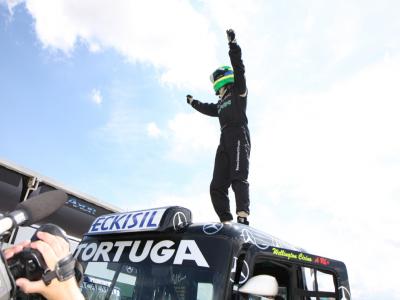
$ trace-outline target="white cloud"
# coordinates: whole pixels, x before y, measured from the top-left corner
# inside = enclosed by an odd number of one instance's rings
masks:
[[[337,209],[338,201],[349,206],[348,199],[366,192],[367,200],[373,196],[377,197],[385,191],[396,182],[392,177],[392,171],[384,162],[394,158],[400,152],[400,143],[396,136],[397,128],[400,128],[400,123],[396,112],[400,110],[400,105],[397,100],[400,95],[396,80],[400,74],[397,68],[400,67],[399,58],[394,58],[388,62],[371,66],[347,81],[337,84],[324,92],[285,96],[278,100],[283,104],[279,110],[267,110],[262,113],[264,120],[256,124],[259,126],[254,138],[258,146],[254,149],[256,160],[268,170],[274,170],[266,182],[280,182],[295,183],[309,191],[315,196],[303,195],[310,203],[321,203],[320,194],[325,194],[330,203],[323,203],[325,208]],[[342,188],[332,190],[326,195],[326,191],[333,181]],[[342,216],[347,212],[338,210],[334,212]],[[371,194],[372,188],[378,184],[379,188]],[[382,179],[382,174],[387,174],[388,178]],[[263,179],[259,186],[266,186]],[[261,172],[253,180],[259,180]],[[363,187],[367,183],[368,189]],[[358,186],[360,190],[354,191]]]
[[[337,15],[333,21],[329,26],[327,33],[327,43],[331,45],[334,59],[333,62],[336,63],[341,60],[352,54],[359,43],[360,29],[361,31],[360,13],[356,5],[352,5],[349,3],[343,7],[342,13]]]
[[[400,92],[398,81],[400,74],[400,55],[367,67],[351,78],[337,83],[324,91],[292,95],[283,95],[275,102],[282,104],[274,108],[270,106],[258,115],[257,130],[253,132],[253,146],[250,181],[255,201],[262,199],[266,209],[272,209],[279,214],[284,214],[285,210],[297,212],[288,224],[278,226],[283,235],[325,255],[343,259],[348,265],[351,283],[358,299],[365,299],[368,294],[383,294],[389,285],[396,294],[395,270],[400,266],[400,260],[393,261],[393,257],[400,249],[400,240],[396,231],[400,226],[398,215],[400,208],[399,198],[400,184],[400,141],[397,137],[400,121],[398,117]],[[375,260],[379,254],[379,264],[372,264],[365,272],[365,262]],[[385,283],[376,279],[376,274],[387,274]],[[298,233],[294,228],[301,228],[302,233],[312,232],[312,235]],[[263,215],[254,216],[261,225]],[[321,236],[328,241],[322,244],[317,236]],[[277,225],[283,221],[275,219]],[[330,241],[341,241],[334,245]],[[256,214],[263,210],[257,209]]]
[[[8,10],[11,15],[13,14],[13,10],[15,6],[19,5],[19,4],[24,2],[24,0],[0,0],[0,4],[3,4],[7,6]]]
[[[186,194],[177,196],[177,195],[165,194],[152,201],[151,206],[155,207],[174,206],[172,205],[182,206],[188,208],[192,211],[193,216],[192,217],[194,222],[218,222],[219,220],[215,213],[208,193],[204,193],[204,191],[197,193],[192,190],[191,192]]]
[[[238,39],[243,45],[244,59],[248,68],[248,81],[250,86],[249,109],[252,144],[250,186],[252,209],[250,220],[253,225],[318,254],[343,260],[348,266],[354,299],[367,299],[367,295],[381,295],[392,285],[393,294],[398,293],[395,275],[386,276],[387,283],[376,280],[376,274],[392,274],[399,264],[391,259],[400,248],[396,231],[400,226],[398,219],[400,188],[398,181],[400,174],[400,146],[397,132],[400,125],[398,116],[400,94],[397,83],[400,69],[399,57],[387,56],[385,62],[372,65],[333,84],[325,82],[326,86],[315,86],[311,90],[300,92],[284,84],[278,88],[273,87],[288,78],[296,67],[307,76],[316,76],[306,67],[311,66],[327,76],[334,76],[327,67],[336,64],[353,55],[360,46],[360,23],[365,22],[357,18],[351,21],[351,13],[330,20],[321,27],[317,26],[324,16],[315,17],[324,9],[318,7],[310,12],[309,19],[302,22],[306,35],[301,31],[298,38],[283,40],[278,38],[268,28],[261,34],[258,26],[267,19],[260,16],[254,18],[252,11],[240,15],[248,31],[238,27]],[[196,112],[186,114],[178,114],[169,122],[166,131],[170,148],[169,157],[180,162],[198,160],[202,153],[214,153],[218,142],[218,122]],[[163,196],[155,201],[155,207],[172,203],[190,207],[196,215],[201,213],[200,221],[216,220],[208,193],[195,190],[192,194]],[[223,2],[209,2],[210,13],[217,15],[222,10]],[[202,178],[201,182],[181,188],[189,190],[199,183],[206,191],[210,178]],[[378,252],[380,262],[369,267],[369,272],[365,272],[365,262],[375,261]],[[231,27],[226,20],[221,20],[220,29]],[[308,34],[324,37],[317,41]],[[234,16],[235,5],[230,8]],[[231,197],[232,208],[235,203]],[[318,42],[327,41],[319,46]],[[275,78],[276,73],[282,77]]]
[[[155,122],[151,122],[147,124],[147,133],[150,137],[155,138],[157,138],[161,136],[161,131]]]
[[[101,51],[101,49],[100,45],[99,45],[95,43],[91,43],[89,46],[89,50],[94,53]]]
[[[207,80],[210,72],[216,66],[215,37],[210,31],[206,17],[197,12],[188,1],[177,0],[167,1],[152,0],[140,1],[86,0],[27,0],[25,4],[35,20],[35,27],[38,37],[45,47],[58,49],[67,53],[72,52],[77,42],[80,41],[88,44],[91,51],[98,51],[102,49],[112,48],[119,52],[131,62],[150,63],[161,70],[161,81],[170,84],[208,88]]]
[[[250,190],[251,194],[251,224],[314,253],[342,260],[347,264],[354,299],[368,299],[369,295],[398,294],[396,271],[400,266],[400,261],[393,259],[400,249],[400,240],[397,233],[400,223],[398,216],[400,191],[400,142],[397,137],[400,121],[398,117],[400,92],[397,81],[400,75],[400,55],[365,68],[353,76],[321,91],[292,95],[283,95],[276,101],[280,106],[268,106],[257,114],[257,118],[251,120],[253,148],[251,158]],[[182,161],[190,159],[191,154],[196,158],[203,152],[214,151],[218,140],[218,129],[212,126],[212,120],[196,112],[187,114],[178,114],[169,124],[170,135],[173,157]],[[215,221],[217,218],[213,210],[208,190],[208,177],[182,187],[182,193],[178,195],[169,194],[161,196],[154,200],[153,207],[173,204],[189,207],[195,215],[195,221]],[[379,263],[369,265],[367,273],[364,266],[366,262],[376,261],[379,256]],[[231,205],[234,212],[234,199],[231,194]],[[377,278],[376,274],[387,274],[384,278]],[[216,134],[210,140],[209,133]]]
[[[178,113],[163,127],[154,122],[144,123],[141,119],[137,117],[137,112],[129,104],[124,101],[118,101],[113,104],[110,117],[107,123],[98,130],[97,134],[101,139],[114,144],[131,153],[129,148],[134,146],[139,139],[143,138],[143,132],[153,139],[160,139],[167,147],[167,158],[179,163],[188,164],[197,162],[201,159],[213,157],[217,148],[219,141],[219,127],[218,119],[205,116],[196,111],[189,113]]]
[[[92,89],[91,93],[90,94],[91,101],[98,105],[100,105],[102,102],[103,98],[101,93],[100,90],[96,89]]]
[[[209,153],[215,153],[219,140],[218,136],[219,134],[218,122],[217,118],[210,118],[195,111],[191,113],[178,113],[173,119],[168,122],[168,128],[169,136],[168,141],[170,150],[169,151],[169,157],[177,161],[184,162],[191,162],[196,161],[205,154],[209,156]]]
[[[350,281],[355,299],[367,299],[368,295],[384,295],[390,288],[393,295],[399,294],[396,272],[399,262],[395,258],[400,248],[398,235],[399,221],[400,178],[399,99],[400,58],[392,55],[399,54],[397,1],[385,1],[378,6],[373,1],[350,5],[347,1],[323,2],[309,2],[306,8],[301,2],[277,6],[269,1],[201,1],[197,10],[187,1],[98,1],[27,0],[27,7],[35,20],[35,29],[43,46],[71,53],[79,40],[89,46],[90,51],[113,48],[131,62],[149,63],[161,70],[161,80],[166,83],[209,89],[208,75],[215,66],[228,60],[223,30],[233,27],[243,48],[249,86],[249,110],[252,145],[250,182],[252,207],[251,221],[253,225],[320,254],[344,260],[349,268]],[[154,123],[147,123],[147,134],[164,138],[169,148],[168,157],[179,162],[197,161],[205,153],[215,153],[219,133],[217,120],[195,113],[178,113],[163,129]],[[164,195],[155,200],[154,206],[177,204],[190,207],[199,221],[216,220],[207,191],[210,178],[202,178],[183,188],[183,195]],[[137,119],[137,111],[121,106],[113,112],[103,131],[121,145],[127,145],[146,130]],[[386,52],[386,60],[363,69],[356,74],[344,71],[346,77],[338,81],[335,72],[370,64]],[[313,83],[304,87],[306,79]]]
[[[137,140],[141,135],[145,129],[144,126],[139,124],[140,123],[135,116],[135,110],[131,108],[124,103],[117,102],[110,112],[110,117],[106,124],[100,128],[96,134],[103,139],[108,142],[124,149],[132,146]],[[130,152],[128,148],[126,152]]]

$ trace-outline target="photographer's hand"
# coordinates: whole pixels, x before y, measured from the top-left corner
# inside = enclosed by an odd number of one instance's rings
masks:
[[[25,278],[20,278],[16,280],[16,284],[21,288],[21,290],[28,294],[33,293],[41,293],[46,299],[53,300],[79,300],[84,298],[74,277],[73,277],[61,282],[56,278],[53,279],[50,284],[46,286],[43,280],[35,281],[30,281]],[[68,243],[62,238],[46,232],[38,232],[37,236],[40,240],[30,243],[30,247],[39,251],[42,255],[49,269],[53,271],[58,261],[70,254]]]
[[[22,251],[24,247],[28,247],[30,243],[31,242],[27,240],[20,243],[12,246],[8,248],[3,251],[4,255],[7,260],[12,257],[16,254]]]

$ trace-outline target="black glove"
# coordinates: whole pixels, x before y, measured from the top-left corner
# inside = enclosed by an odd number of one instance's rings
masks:
[[[234,30],[233,29],[229,29],[225,32],[227,33],[227,38],[229,43],[236,43],[236,39]]]
[[[193,101],[193,99],[192,95],[187,94],[189,95],[185,96],[187,97],[187,103],[191,105]]]

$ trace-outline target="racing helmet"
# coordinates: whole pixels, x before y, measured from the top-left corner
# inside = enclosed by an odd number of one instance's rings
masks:
[[[217,69],[211,74],[210,79],[213,84],[214,91],[215,91],[217,95],[219,94],[219,90],[225,85],[234,83],[234,75],[232,67],[228,66],[222,66]]]

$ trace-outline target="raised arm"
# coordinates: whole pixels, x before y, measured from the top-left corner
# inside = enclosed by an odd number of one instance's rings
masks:
[[[202,113],[206,115],[214,117],[218,117],[218,111],[217,104],[211,103],[203,103],[198,100],[192,99],[194,98],[190,95],[187,95],[187,103],[191,105],[193,108]]]
[[[229,54],[231,62],[232,67],[234,71],[234,76],[235,80],[234,84],[236,89],[237,89],[238,93],[241,97],[247,97],[247,89],[245,75],[245,67],[242,60],[242,55],[240,46],[237,43],[235,33],[231,28],[227,32],[227,36],[229,44]]]

